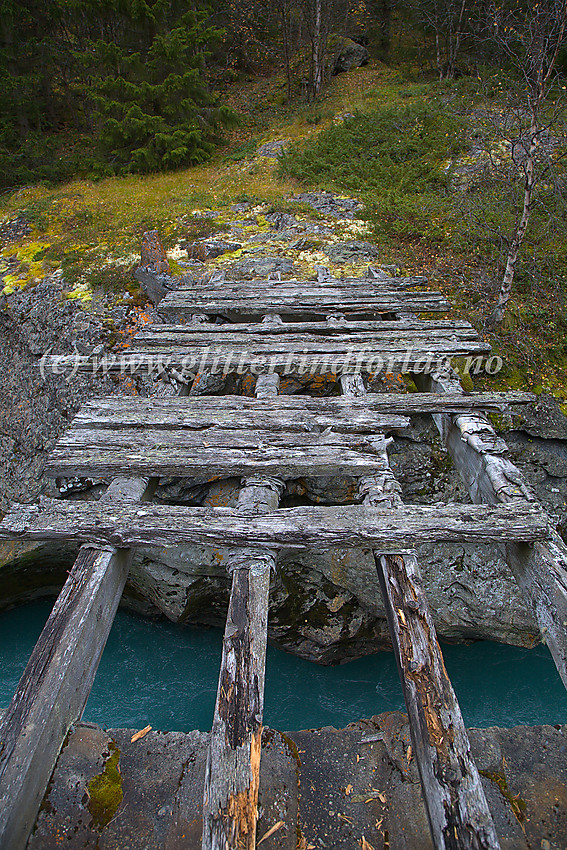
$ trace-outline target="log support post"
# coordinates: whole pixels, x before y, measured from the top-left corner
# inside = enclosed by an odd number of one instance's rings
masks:
[[[127,578],[132,557],[131,550],[83,546],[36,644],[10,704],[0,721],[0,849],[17,850],[25,847],[61,747],[70,728],[82,716]],[[150,486],[145,479],[115,479],[103,497],[104,501],[137,501],[149,492]]]
[[[276,564],[276,552],[257,547],[233,549],[229,554],[227,568],[232,577],[231,594],[223,641],[223,648],[216,703],[205,774],[202,850],[232,850],[238,848],[253,850],[256,846],[257,807],[263,721],[264,683],[270,579]],[[262,476],[246,478],[238,500],[238,508],[248,512],[268,512],[277,508],[284,484],[281,480]],[[277,395],[280,378],[276,374],[258,377],[255,396],[263,398]]]
[[[473,502],[490,504],[507,503],[522,506],[535,500],[520,471],[507,457],[508,450],[505,442],[497,436],[485,415],[472,413],[453,415],[443,414],[433,415],[436,425]],[[555,530],[550,530],[549,539],[532,544],[520,543],[508,543],[502,546],[505,557],[528,606],[534,615],[542,636],[550,651],[562,681],[567,686],[567,547]],[[463,393],[457,375],[450,370],[446,373],[414,376],[418,388],[439,393]]]
[[[456,696],[445,668],[433,621],[423,589],[417,560],[413,552],[385,555],[375,550],[374,555],[388,621],[390,633],[409,717],[412,741],[422,784],[423,795],[435,850],[495,850],[500,846],[478,772],[470,751],[470,745]],[[393,506],[401,504],[400,487],[390,468],[387,452],[388,441],[382,437],[383,472],[379,475],[360,479],[359,491],[365,504],[374,505],[388,502]],[[342,376],[341,381],[344,395],[363,396],[366,391],[361,376]]]

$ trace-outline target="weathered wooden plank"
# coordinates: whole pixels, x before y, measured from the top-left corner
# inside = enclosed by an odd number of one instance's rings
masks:
[[[422,542],[445,541],[479,542],[488,540],[529,542],[547,538],[548,520],[539,508],[528,505],[474,505],[452,504],[431,506],[417,505],[400,506],[393,511],[376,507],[358,506],[285,508],[259,517],[227,508],[198,508],[149,504],[133,506],[42,499],[39,505],[14,506],[0,524],[0,539],[65,539],[91,541],[125,547],[140,545],[168,546],[191,542],[200,545],[258,545],[273,548],[298,547],[374,547],[386,552],[399,551]]]
[[[207,280],[189,280],[179,279],[179,290],[193,290],[197,288],[205,288],[210,289],[213,285],[221,287],[268,288],[278,287],[282,285],[294,286],[301,290],[317,287],[339,285],[347,285],[351,287],[367,287],[393,289],[406,289],[412,287],[426,286],[429,280],[424,276],[386,277],[364,277],[353,277],[329,278],[321,281],[296,279],[280,280],[269,280],[265,278],[247,279],[222,278],[216,285]]]
[[[478,334],[472,330],[454,332],[425,330],[403,331],[360,330],[342,327],[334,327],[322,322],[318,324],[327,329],[325,334],[318,330],[303,332],[293,327],[294,322],[280,325],[252,325],[245,331],[240,331],[231,323],[216,325],[208,323],[197,330],[178,330],[179,326],[167,333],[162,330],[145,329],[134,336],[133,343],[140,348],[167,347],[186,347],[192,345],[216,345],[220,342],[225,345],[247,346],[257,337],[275,345],[278,351],[289,351],[291,346],[319,344],[325,339],[334,346],[346,343],[352,346],[367,344],[374,348],[398,350],[413,345],[424,347],[424,342],[440,346],[445,345],[452,346],[457,342],[481,345],[481,351],[489,351],[489,344],[479,342]]]
[[[470,751],[470,745],[456,696],[446,672],[433,621],[422,586],[419,568],[414,554],[388,555],[375,550],[374,555],[392,641],[410,721],[411,736],[422,784],[424,798],[435,850],[446,850],[457,847],[461,850],[497,850],[499,844],[478,772]],[[381,476],[360,481],[365,504],[390,504],[392,511],[402,505],[398,484],[390,468],[386,440],[382,449],[383,469]],[[347,376],[341,380],[344,395],[362,397],[367,393],[360,377]]]
[[[414,555],[386,555],[375,552],[375,559],[384,600],[389,627],[409,717],[414,754],[417,762],[433,841],[436,850],[481,850],[497,850],[500,846],[478,772],[470,751],[470,744],[456,696],[446,671],[428,604],[422,588],[420,572]]]
[[[297,431],[315,427],[325,429],[329,427],[342,432],[369,433],[403,426],[403,416],[417,413],[470,412],[477,410],[502,411],[512,406],[533,403],[537,397],[528,392],[486,393],[368,393],[364,398],[290,396],[262,399],[230,395],[174,398],[168,399],[112,396],[92,399],[82,406],[73,421],[73,427],[89,429],[114,427],[119,428],[134,428],[144,426],[156,429],[181,427],[201,429],[215,426],[240,429],[244,421],[249,429]]]
[[[159,311],[162,315],[171,317],[197,313],[232,316],[261,316],[273,312],[289,315],[321,315],[325,317],[339,308],[342,314],[362,316],[366,314],[394,312],[407,309],[416,312],[443,312],[450,309],[450,305],[440,293],[428,292],[403,292],[382,290],[367,294],[358,293],[351,287],[325,286],[319,292],[304,295],[294,287],[286,288],[284,283],[264,293],[259,291],[231,292],[220,286],[217,290],[188,292],[182,290],[170,293],[159,303]]]
[[[276,565],[276,554],[269,549],[247,549],[229,550],[226,569],[232,574],[231,595],[223,642],[223,649],[215,709],[207,760],[204,788],[202,849],[209,850],[245,847],[252,850],[256,847],[256,832],[264,695],[264,687],[270,580],[271,571]],[[270,512],[277,508],[285,485],[280,479],[255,477],[247,479],[238,499],[238,509],[254,513]],[[279,381],[274,376],[259,378],[255,393],[264,398],[277,396]]]
[[[128,349],[122,352],[99,355],[45,355],[39,365],[43,373],[52,371],[57,374],[67,373],[72,376],[79,371],[95,374],[119,373],[124,374],[159,374],[174,368],[182,377],[192,377],[197,373],[208,373],[213,375],[244,374],[248,372],[255,374],[274,372],[300,375],[366,373],[422,371],[426,372],[437,371],[457,356],[478,356],[488,351],[485,343],[458,341],[450,343],[425,343],[399,348],[375,346],[368,342],[356,347],[348,343],[314,343],[289,346],[289,350],[285,347],[256,342],[247,346],[194,344],[189,347],[176,346]]]
[[[309,476],[370,474],[378,468],[371,438],[351,434],[298,432],[286,436],[285,432],[261,431],[255,432],[224,431],[211,428],[201,432],[133,429],[122,430],[98,429],[87,431],[76,429],[69,431],[51,453],[47,467],[50,475],[107,477],[117,474],[144,474],[191,477],[200,476],[243,476],[255,474],[273,475],[286,479]]]
[[[340,305],[337,305],[329,317],[319,321],[304,321],[284,322],[273,315],[266,317],[265,321],[248,323],[229,322],[217,323],[210,321],[197,323],[201,330],[215,334],[222,334],[228,331],[246,334],[278,334],[299,333],[329,335],[353,332],[375,332],[380,336],[415,334],[451,336],[455,335],[468,339],[476,339],[478,334],[471,324],[467,321],[446,319],[405,321],[371,320],[348,320],[340,315]],[[167,338],[170,333],[187,333],[193,326],[187,322],[178,324],[148,324],[136,335],[135,339],[144,338],[146,334],[156,338],[161,337]]]
[[[468,414],[451,417],[444,414],[433,418],[473,501],[477,503],[517,505],[519,510],[529,503],[543,510],[529,490],[521,472],[509,459],[505,442],[497,436],[486,418]],[[560,676],[567,687],[567,561],[567,545],[550,525],[550,533],[546,539],[529,546],[508,540],[505,550],[506,559],[529,607],[533,611],[543,639],[549,648]],[[436,392],[459,392],[458,380],[446,374],[424,379],[423,375],[415,377],[426,387],[430,387]]]
[[[12,850],[24,848],[61,747],[71,726],[81,715],[93,684],[98,664],[108,637],[130,567],[131,553],[108,546],[104,549],[82,548],[31,655],[10,705],[0,720],[0,847]],[[108,507],[115,500],[140,499],[148,488],[148,482],[125,479],[113,483],[106,499]]]
[[[203,814],[203,850],[216,850],[232,848],[255,849],[264,693],[264,683],[270,568],[269,564],[259,575],[248,569],[236,569],[233,574],[230,602],[223,642],[223,650],[217,698],[206,767]]]

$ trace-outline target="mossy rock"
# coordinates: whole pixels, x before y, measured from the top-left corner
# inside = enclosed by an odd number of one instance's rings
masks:
[[[100,830],[104,829],[114,817],[123,799],[122,778],[119,768],[120,751],[112,741],[109,746],[110,754],[105,763],[103,772],[91,780],[87,786],[89,797],[88,808],[93,820],[94,826]]]

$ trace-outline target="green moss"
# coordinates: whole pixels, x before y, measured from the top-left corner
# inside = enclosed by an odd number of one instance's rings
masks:
[[[513,795],[508,787],[507,780],[503,770],[496,772],[482,771],[481,769],[480,774],[488,779],[498,787],[502,795],[508,802],[516,819],[521,823],[525,820],[526,806],[525,801],[521,799],[519,795]]]
[[[87,786],[89,797],[88,808],[96,828],[102,830],[108,825],[116,813],[123,799],[122,782],[122,777],[119,770],[120,751],[112,741],[109,745],[110,754],[105,763],[103,772],[91,780]]]

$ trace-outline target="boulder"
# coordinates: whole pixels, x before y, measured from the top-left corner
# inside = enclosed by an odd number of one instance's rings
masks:
[[[380,252],[378,248],[370,242],[362,241],[351,241],[347,242],[340,242],[328,245],[323,248],[324,253],[328,256],[331,261],[337,263],[345,263],[360,262],[372,260],[379,258]]]
[[[333,75],[343,72],[347,72],[354,68],[360,67],[368,63],[369,57],[369,52],[364,46],[350,39],[344,39],[341,46],[340,52],[335,61],[332,71]]]

